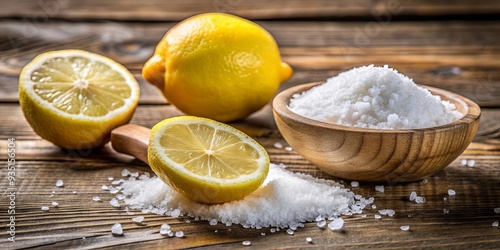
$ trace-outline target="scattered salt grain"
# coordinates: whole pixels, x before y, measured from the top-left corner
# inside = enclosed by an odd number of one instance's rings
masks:
[[[49,211],[49,207],[47,206],[42,206],[41,209],[43,211]]]
[[[117,194],[116,197],[118,200],[122,200],[126,198],[126,195],[119,193],[121,194]]]
[[[121,174],[123,177],[127,177],[130,176],[131,172],[127,169],[123,169],[121,173]]]
[[[386,129],[403,129],[431,127],[448,124],[464,115],[457,111],[455,105],[447,101],[442,101],[439,96],[434,96],[427,90],[416,85],[413,80],[386,66],[380,67],[371,65],[352,69],[330,78],[326,82],[293,97],[290,101],[289,108],[296,113],[315,120],[330,122],[334,124],[367,128]]]
[[[311,243],[312,243],[312,238],[310,237],[306,237],[306,242]]]
[[[118,179],[120,180],[115,180],[110,183],[113,185],[118,185],[124,181],[123,179]]]
[[[378,207],[374,204],[372,204],[371,207],[372,209],[376,209]]]
[[[291,151],[294,149],[292,147],[288,146],[287,146],[283,148],[287,151]]]
[[[377,185],[376,187],[375,185],[375,190],[378,192],[384,192],[385,190],[384,186],[382,185]]]
[[[276,231],[276,229],[275,228],[271,228],[270,231],[271,233],[275,233]]]
[[[328,228],[331,230],[339,230],[343,227],[344,223],[344,220],[342,218],[338,218],[333,220],[328,224]]]
[[[64,185],[64,184],[62,180],[57,180],[55,184],[56,187],[63,187]]]
[[[95,196],[91,199],[96,202],[100,202],[103,201],[99,198],[101,197]]]
[[[474,167],[475,163],[475,160],[469,160],[466,165],[466,166],[471,168]]]
[[[123,229],[121,224],[120,223],[116,223],[112,226],[111,231],[112,235],[115,236],[122,236],[123,234]]]
[[[261,232],[261,236],[265,236],[267,234],[265,232]]]
[[[414,201],[417,197],[417,193],[414,191],[413,190],[410,194],[409,199],[410,201]]]
[[[448,191],[448,195],[451,196],[455,196],[456,195],[456,191],[452,189],[449,189]]]
[[[381,219],[381,215],[377,214],[375,214],[374,217],[376,219]]]
[[[357,181],[351,181],[351,187],[355,188],[358,187],[359,187],[359,182]]]
[[[109,190],[109,187],[106,185],[102,185],[101,188],[103,190]]]
[[[247,241],[243,241],[242,244],[242,245],[246,246],[250,246],[251,245],[251,241],[245,240]]]
[[[163,236],[168,236],[172,237],[173,235],[171,231],[171,227],[167,224],[162,224],[160,228],[160,234]]]
[[[312,222],[320,215],[324,218],[352,214],[361,214],[363,209],[373,203],[373,198],[368,199],[358,196],[338,183],[332,180],[319,179],[302,173],[294,173],[286,170],[284,165],[271,164],[268,175],[262,186],[251,194],[240,200],[214,205],[201,204],[190,200],[175,191],[155,176],[144,180],[125,180],[120,186],[124,188],[119,191],[128,197],[124,201],[130,208],[162,215],[169,215],[175,218],[180,216],[181,214],[209,221],[213,219],[224,224],[239,224],[246,228],[254,228],[273,227],[275,231],[280,228],[297,228],[305,222]],[[323,196],[317,196],[320,192]]]
[[[132,221],[136,223],[142,223],[144,219],[144,216],[138,216],[133,218],[132,217]]]
[[[418,196],[415,198],[415,202],[421,204],[422,204],[426,202],[426,198],[422,196]]]
[[[183,231],[178,231],[176,232],[175,233],[175,237],[180,238],[184,237],[184,235]]]
[[[391,209],[384,209],[377,211],[380,213],[378,214],[384,215],[388,215],[389,217],[393,217],[395,213],[395,211]]]
[[[275,142],[273,146],[278,149],[284,148],[283,147],[283,145],[279,142]]]
[[[496,221],[492,223],[492,227],[499,227],[499,223],[500,222]]]
[[[109,203],[114,207],[116,208],[120,207],[119,201],[115,198],[112,198]]]
[[[325,226],[326,224],[326,220],[322,220],[317,222],[317,226],[320,227],[320,228]]]
[[[287,229],[286,232],[287,234],[292,235],[294,234],[294,230],[290,229]]]
[[[494,212],[496,213],[500,213],[500,207],[496,208],[494,208]]]
[[[59,206],[58,202],[53,201],[51,204],[53,207],[58,207]]]
[[[462,159],[461,162],[462,167],[463,166],[467,166],[468,160],[466,159]]]
[[[410,227],[409,225],[404,225],[399,228],[403,231],[409,231]]]
[[[109,190],[111,194],[115,194],[119,192],[120,190],[120,188],[111,186],[109,186]]]
[[[72,191],[72,194],[77,194],[77,192],[76,191]]]
[[[131,177],[135,177],[135,178],[139,177],[139,173],[137,172],[132,173],[130,175]]]
[[[108,176],[108,180],[111,181],[114,179],[114,178],[110,176],[109,178]]]
[[[209,225],[214,226],[218,224],[218,221],[215,219],[213,219],[209,221]]]
[[[421,181],[422,184],[426,184],[428,181],[428,179],[424,179]]]
[[[443,213],[446,214],[450,213],[449,212],[449,209],[443,209]]]

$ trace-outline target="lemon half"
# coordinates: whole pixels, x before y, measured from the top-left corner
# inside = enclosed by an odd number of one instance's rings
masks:
[[[204,118],[188,116],[182,116],[164,120],[152,128],[148,152],[148,161],[154,172],[165,182],[184,195],[192,200],[205,203],[221,203],[243,198],[261,186],[268,173],[270,161],[266,150],[257,142],[242,132],[228,125]]]
[[[63,148],[76,149],[86,149],[100,146],[109,141],[109,134],[112,129],[128,122],[131,118],[139,100],[139,86],[135,78],[125,67],[110,59],[100,55],[79,50],[61,50],[40,54],[24,67],[20,75],[19,84],[20,106],[27,120],[35,132],[43,138]]]

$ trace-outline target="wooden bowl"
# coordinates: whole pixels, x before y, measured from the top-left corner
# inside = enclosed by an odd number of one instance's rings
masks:
[[[285,139],[296,152],[325,172],[333,176],[352,180],[382,182],[405,182],[418,180],[435,173],[446,167],[462,153],[471,142],[477,130],[481,111],[479,106],[471,100],[451,92],[436,88],[420,85],[445,100],[449,101],[456,105],[458,111],[466,115],[462,118],[449,124],[430,128],[393,130],[370,129],[347,126],[336,125],[307,118],[291,111],[288,107],[292,95],[309,89],[322,83],[310,83],[289,88],[279,93],[273,100],[273,113],[278,128]]]

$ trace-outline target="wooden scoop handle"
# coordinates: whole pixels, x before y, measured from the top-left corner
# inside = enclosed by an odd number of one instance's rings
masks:
[[[111,135],[111,145],[115,151],[133,156],[142,161],[148,164],[148,159],[147,155],[149,139],[150,135],[150,129],[145,127],[133,124],[126,124],[112,130]]]

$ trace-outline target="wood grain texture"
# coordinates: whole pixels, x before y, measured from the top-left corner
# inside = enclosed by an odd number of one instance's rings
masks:
[[[9,18],[19,18],[43,20],[53,18],[75,20],[98,20],[103,19],[107,20],[148,21],[178,21],[193,15],[206,12],[226,12],[252,19],[330,18],[335,19],[357,18],[372,19],[376,18],[391,19],[408,16],[413,17],[425,17],[467,15],[494,14],[500,11],[500,4],[494,1],[482,0],[471,1],[467,0],[454,1],[452,5],[444,1],[418,0],[402,0],[398,1],[384,0],[343,0],[335,1],[335,5],[329,0],[294,0],[290,1],[276,0],[256,0],[252,1],[234,0],[213,0],[207,1],[185,0],[164,1],[146,0],[142,1],[124,0],[118,4],[107,1],[91,0],[80,2],[66,0],[40,1],[18,0],[4,0],[0,9],[0,17]]]

